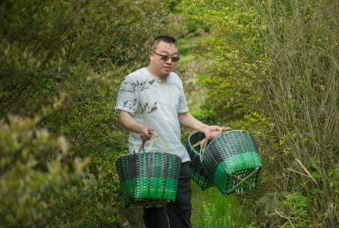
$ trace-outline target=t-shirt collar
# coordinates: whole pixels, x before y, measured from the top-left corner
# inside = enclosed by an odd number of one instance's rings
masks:
[[[147,76],[148,75],[157,82],[161,83],[160,79],[149,72],[145,66],[144,70],[147,72]],[[166,80],[164,84],[170,84],[172,80],[170,79],[172,78],[171,73],[170,73]]]

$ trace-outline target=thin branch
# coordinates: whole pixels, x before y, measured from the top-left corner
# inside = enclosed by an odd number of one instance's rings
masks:
[[[309,176],[301,173],[292,169],[288,168],[286,169],[289,170],[293,172],[297,173],[304,176],[309,177]]]
[[[275,57],[274,60],[276,60],[279,54],[285,49],[291,45],[292,45],[293,42],[305,28],[309,23],[315,19],[320,16],[326,11],[330,8],[327,8],[327,9],[322,12],[321,12],[316,15],[304,25],[294,38],[288,43],[290,44],[288,44],[279,51]]]
[[[32,22],[30,21],[24,25],[21,29],[21,31],[19,31],[19,28],[15,33],[11,38],[10,44],[11,42],[11,45],[14,41],[16,39],[21,35],[26,27],[27,26]],[[36,8],[31,14],[30,16],[29,14],[29,18],[33,18],[33,16],[38,10],[39,9],[40,9],[41,4],[45,1],[43,0],[42,0],[38,3],[38,7],[36,7]]]
[[[68,51],[67,62],[69,62],[70,55],[72,51],[71,47],[72,49],[73,40],[75,33],[76,32],[73,32],[72,37],[70,43],[69,50]]]
[[[276,208],[275,210],[276,212],[279,216],[288,220],[292,227],[293,228],[294,228],[294,226],[290,219],[287,217],[280,214],[277,210]]]
[[[66,37],[58,43],[52,48],[49,51],[45,60],[41,65],[42,66],[41,69],[45,69],[46,67],[46,65],[50,59],[50,58],[54,53],[57,48],[59,48],[59,47],[62,43],[68,39],[68,37]],[[64,26],[66,27],[61,33],[60,31],[60,35],[55,39],[54,39],[52,43],[55,42],[61,38],[64,34],[67,29],[68,26]]]
[[[296,158],[295,160],[296,160],[298,164],[302,167],[309,176],[317,185],[318,186],[319,186],[317,182],[310,173],[301,162],[301,161]]]

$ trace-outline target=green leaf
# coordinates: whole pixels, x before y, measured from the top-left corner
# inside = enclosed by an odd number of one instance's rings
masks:
[[[70,127],[66,127],[65,130],[67,133],[71,133],[72,128]]]
[[[312,172],[312,176],[316,178],[321,178],[321,175],[320,174],[316,172]]]
[[[305,203],[307,199],[307,197],[300,195],[299,194],[298,199],[296,205],[299,206],[304,206]]]
[[[323,194],[323,191],[319,189],[314,189],[314,188],[309,191],[313,194],[318,193]]]
[[[104,96],[107,94],[108,88],[107,86],[103,85],[101,87],[101,95]]]

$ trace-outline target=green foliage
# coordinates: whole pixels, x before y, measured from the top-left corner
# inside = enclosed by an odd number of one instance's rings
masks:
[[[254,225],[253,221],[251,224],[246,227],[249,228],[254,228],[256,227],[252,225]]]
[[[218,122],[220,122],[220,118],[212,111],[198,111],[200,112],[192,113],[192,114],[195,118],[206,124],[211,125],[217,125]]]
[[[96,178],[91,174],[84,172],[84,167],[90,162],[90,158],[81,159],[78,157],[71,162],[68,154],[70,145],[64,136],[60,136],[56,139],[45,129],[39,129],[35,127],[42,118],[37,116],[33,119],[23,118],[16,116],[8,116],[9,122],[8,124],[1,120],[0,123],[0,156],[1,164],[0,168],[1,180],[0,214],[2,219],[0,227],[42,227],[48,225],[51,227],[78,227],[83,221],[83,217],[89,216],[96,211],[96,202],[92,199],[96,192],[100,192],[97,188],[97,184],[104,175],[103,173],[99,174],[99,178]]]
[[[192,219],[191,219],[193,227],[209,227],[207,228],[216,227],[214,228],[225,227],[227,228],[232,227],[243,227],[246,223],[244,216],[240,212],[235,196],[236,195],[231,195],[225,198],[219,191],[216,187],[212,187],[202,192],[200,188],[196,183],[192,181],[192,207],[193,205]]]
[[[285,209],[283,205],[280,204],[280,202],[285,200],[288,195],[288,193],[286,192],[280,192],[276,193],[268,193],[257,201],[257,205],[259,208],[263,208],[263,213],[264,211],[265,215],[275,213],[275,210],[278,208],[280,209],[284,208]],[[281,205],[282,207],[283,208],[279,208]]]
[[[197,76],[198,80],[198,83],[202,85],[205,85],[206,81],[206,75],[199,75]]]
[[[264,209],[265,214],[276,214],[280,216],[280,218],[284,218],[284,216],[289,216],[290,222],[284,222],[289,225],[294,224],[295,227],[317,227],[320,222],[320,215],[317,220],[312,220],[307,207],[307,197],[300,194],[298,195],[291,195],[287,192],[281,192],[277,193],[268,193],[259,200],[257,202],[257,206]]]
[[[191,14],[211,24],[210,36],[205,39],[205,47],[216,56],[215,65],[205,83],[208,93],[205,109],[212,110],[224,120],[231,120],[228,125],[239,127],[250,127],[261,148],[261,155],[264,165],[262,184],[270,185],[271,191],[287,192],[286,197],[278,198],[271,197],[268,201],[276,200],[275,209],[270,213],[266,223],[272,226],[311,227],[318,225],[322,227],[338,227],[338,192],[337,187],[333,187],[337,182],[333,174],[337,171],[338,155],[337,137],[338,133],[338,63],[338,19],[337,14],[338,2],[325,0],[319,1],[233,1],[223,0],[211,1],[200,0],[196,1],[184,0],[181,6],[187,14]],[[247,116],[238,120],[246,114],[261,113],[253,118]],[[283,205],[286,201],[286,205],[280,210],[277,205]]]
[[[180,5],[181,0],[163,0],[162,2],[164,3],[165,7],[171,11],[172,12],[176,12],[176,7],[179,3]]]
[[[121,190],[115,167],[115,159],[127,151],[127,133],[118,126],[117,115],[114,111],[116,96],[123,77],[134,70],[146,65],[148,52],[154,36],[167,33],[166,27],[168,11],[159,0],[149,0],[141,2],[128,0],[80,1],[71,0],[67,1],[52,0],[42,1],[4,0],[0,4],[0,107],[1,131],[0,136],[1,146],[0,196],[1,204],[0,217],[4,218],[0,226],[7,227],[116,227],[122,222],[116,211],[121,207]]]
[[[184,16],[184,20],[183,20],[186,25],[187,29],[187,34],[184,34],[183,38],[184,37],[194,36],[198,36],[201,34],[207,33],[210,31],[211,27],[209,23],[202,17],[201,16],[202,11],[201,8],[195,7],[192,1],[181,0],[179,4],[176,7],[176,12],[180,12]]]
[[[283,191],[289,191],[293,198],[284,200],[289,206],[283,217],[276,213],[287,222],[302,227],[315,227],[323,219],[322,226],[329,227],[335,227],[339,222],[334,209],[339,203],[335,200],[338,196],[337,192],[329,187],[333,179],[328,174],[328,170],[336,170],[338,161],[335,157],[339,148],[335,145],[337,130],[336,112],[330,111],[338,108],[338,102],[331,100],[338,88],[338,67],[336,63],[338,46],[337,39],[338,30],[332,26],[339,22],[334,9],[339,5],[330,1],[323,1],[319,3],[314,2],[309,5],[303,2],[279,2],[270,6],[266,2],[267,9],[263,9],[262,3],[254,2],[259,13],[272,20],[267,20],[267,33],[260,39],[267,42],[267,53],[272,62],[269,68],[261,64],[261,72],[257,73],[263,81],[255,84],[254,88],[261,92],[266,99],[258,101],[257,106],[266,116],[270,117],[275,129],[273,133],[277,138],[276,142],[265,145],[266,150],[275,151],[276,166],[271,171],[277,171],[275,175],[281,178],[283,185],[276,187]],[[287,178],[281,176],[281,172],[291,177]],[[296,12],[297,7],[303,11]],[[321,15],[326,10],[326,16]],[[288,168],[288,172],[282,168]],[[325,214],[329,216],[325,218]]]
[[[185,45],[180,45],[179,53],[179,57],[181,55],[186,55],[190,52],[197,48],[197,44],[187,44]]]
[[[203,82],[208,90],[204,109],[211,109],[219,115],[225,121],[235,120],[243,117],[249,108],[247,104],[251,104],[250,99],[257,98],[252,88],[252,82],[250,79],[254,77],[254,71],[249,71],[248,67],[254,65],[253,58],[253,54],[248,54],[246,47],[251,47],[255,45],[260,35],[254,26],[250,23],[256,14],[250,3],[246,9],[238,1],[194,1],[194,4],[189,0],[182,2],[182,8],[184,8],[186,13],[202,20],[210,24],[211,28],[210,35],[204,39],[204,47],[207,53],[213,52],[216,57],[213,65],[208,72],[210,76]],[[259,52],[257,56],[261,57]]]

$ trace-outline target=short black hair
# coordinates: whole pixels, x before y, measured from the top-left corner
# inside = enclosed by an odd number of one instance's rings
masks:
[[[163,35],[159,36],[155,38],[154,37],[154,41],[152,45],[152,50],[153,52],[156,48],[158,43],[162,42],[161,41],[171,44],[175,44],[173,45],[177,46],[177,42],[175,38],[171,36],[167,35]]]

